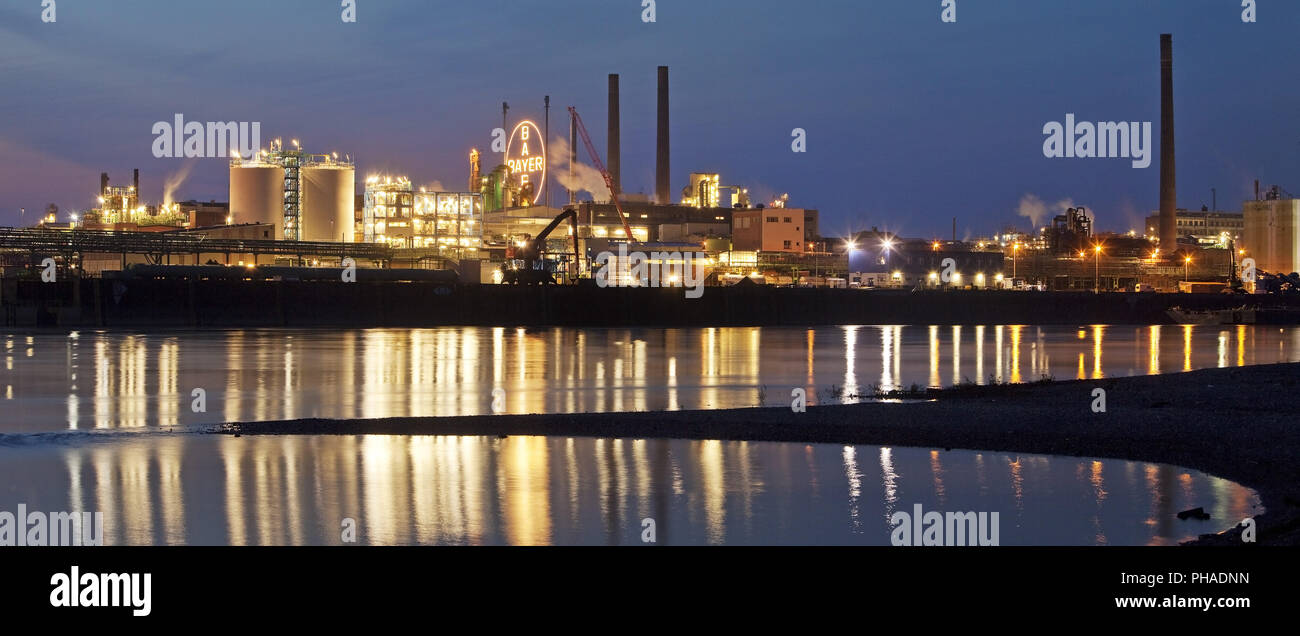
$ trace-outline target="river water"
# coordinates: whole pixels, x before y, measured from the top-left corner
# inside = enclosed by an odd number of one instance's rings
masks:
[[[1259,512],[1257,494],[1243,486],[1192,470],[1137,462],[904,448],[706,441],[612,440],[579,438],[367,436],[223,437],[200,432],[222,422],[312,417],[361,418],[489,414],[554,412],[608,412],[723,408],[783,404],[792,387],[805,387],[812,403],[854,402],[875,389],[1175,373],[1203,368],[1300,361],[1300,328],[1237,326],[1088,326],[1079,327],[991,326],[859,326],[815,328],[587,329],[448,328],[327,331],[0,332],[0,510],[101,511],[107,544],[337,544],[350,523],[360,544],[640,544],[651,524],[659,544],[889,544],[893,513],[927,511],[998,513],[1001,545],[1169,544],[1226,528]],[[1212,514],[1210,521],[1178,521],[1175,513],[1199,505]]]
[[[815,328],[593,329],[438,328],[337,331],[257,330],[138,333],[108,332],[1,334],[0,432],[191,427],[222,423],[319,417],[340,419],[491,414],[494,400],[502,413],[654,411],[745,407],[787,403],[793,387],[804,387],[812,404],[850,402],[877,389],[1107,377],[1181,372],[1195,369],[1300,361],[1300,327],[1090,326],[1075,328],[1020,326],[856,326]]]
[[[650,518],[658,545],[707,544],[890,545],[893,513],[923,511],[998,513],[997,540],[1000,545],[1166,545],[1229,527],[1259,512],[1257,494],[1245,487],[1191,470],[1137,462],[904,448],[740,442],[521,437],[291,436],[235,437],[195,434],[75,432],[0,437],[0,510],[102,511],[105,544],[340,545],[348,519],[359,544],[640,545]],[[1200,505],[1212,515],[1210,521],[1178,521],[1176,512]]]

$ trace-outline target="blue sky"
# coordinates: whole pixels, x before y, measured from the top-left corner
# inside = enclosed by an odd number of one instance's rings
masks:
[[[1242,23],[1240,0],[958,0],[957,24],[940,22],[941,0],[657,0],[657,22],[642,23],[641,0],[357,0],[357,23],[344,24],[339,0],[57,0],[57,23],[41,23],[41,0],[0,0],[0,225],[18,225],[21,206],[31,215],[52,201],[66,211],[91,207],[100,171],[122,184],[138,166],[146,200],[158,200],[165,177],[183,170],[185,160],[152,158],[152,125],[180,113],[195,121],[261,121],[263,139],[298,137],[312,152],[349,152],[362,173],[407,174],[416,182],[464,188],[469,148],[487,149],[504,100],[516,115],[541,119],[543,95],[552,96],[553,136],[564,133],[564,106],[576,105],[604,153],[606,74],[621,73],[623,189],[650,192],[654,183],[655,71],[660,64],[672,67],[673,185],[678,192],[691,171],[721,172],[724,181],[748,185],[762,197],[788,192],[794,205],[821,209],[826,236],[876,226],[920,237],[947,237],[956,215],[959,237],[991,234],[1007,225],[1030,226],[1017,207],[1029,193],[1050,204],[1067,199],[1093,209],[1101,229],[1134,229],[1157,204],[1158,162],[1141,171],[1122,159],[1049,159],[1042,156],[1043,125],[1073,112],[1080,121],[1152,121],[1158,142],[1158,35],[1174,33],[1179,206],[1199,209],[1217,188],[1220,209],[1239,210],[1255,179],[1300,193],[1300,126],[1297,122],[1300,2],[1259,0],[1257,24]],[[226,199],[226,161],[202,158],[178,191],[179,198]],[[808,130],[808,153],[790,152],[793,128]]]

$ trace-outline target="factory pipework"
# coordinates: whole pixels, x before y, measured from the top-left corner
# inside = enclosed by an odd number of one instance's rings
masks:
[[[672,202],[671,191],[669,116],[669,79],[667,66],[658,66],[658,114],[657,137],[656,166],[656,201],[661,204],[668,204]]]
[[[621,192],[620,105],[619,74],[608,74],[608,123],[607,146],[607,168],[613,183],[616,192]]]
[[[1177,247],[1175,147],[1172,60],[1172,34],[1162,34],[1160,38],[1161,86],[1161,128],[1159,236],[1163,252],[1171,258]]]

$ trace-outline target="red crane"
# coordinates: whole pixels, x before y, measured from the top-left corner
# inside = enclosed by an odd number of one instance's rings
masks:
[[[586,148],[593,162],[601,173],[608,188],[619,215],[624,231],[629,242],[636,242],[624,211],[619,200],[613,180],[600,158],[591,141],[587,131],[575,108],[571,106],[567,108],[572,116]]]

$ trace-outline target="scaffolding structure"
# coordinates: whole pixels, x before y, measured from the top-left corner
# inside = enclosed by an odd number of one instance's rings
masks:
[[[392,259],[393,251],[381,244],[211,238],[202,232],[113,232],[109,231],[0,228],[0,254],[7,252],[27,255],[29,260],[40,256],[62,256],[68,259],[90,253],[124,254],[145,254],[153,264],[164,263],[169,255],[189,255],[223,253],[294,257],[302,262],[307,256],[336,260],[348,257],[361,261],[387,262]]]
[[[364,198],[364,242],[377,243],[400,249],[435,249],[447,258],[476,258],[482,248],[484,201],[483,194],[476,192],[439,192],[413,188],[407,177],[372,177],[367,180]]]

